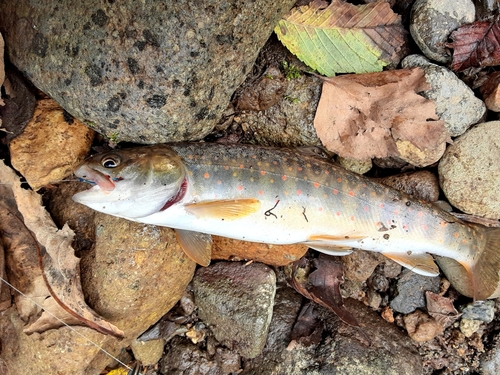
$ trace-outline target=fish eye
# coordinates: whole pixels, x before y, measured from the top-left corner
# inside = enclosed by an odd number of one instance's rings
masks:
[[[103,159],[101,163],[105,168],[114,168],[118,166],[119,164],[119,160],[115,159],[117,158],[108,157],[104,159]]]

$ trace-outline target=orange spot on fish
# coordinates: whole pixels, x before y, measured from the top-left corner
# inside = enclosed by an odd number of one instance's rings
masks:
[[[327,194],[323,194],[323,198],[327,198]]]
[[[340,212],[336,212],[336,215],[339,216],[342,214]]]
[[[364,182],[362,186],[366,188],[367,186]]]
[[[420,211],[417,213],[418,217],[423,217],[423,213],[424,212]]]
[[[373,191],[369,194],[373,197],[377,197],[375,196],[377,195],[375,191]]]
[[[459,237],[459,233],[458,232],[454,232],[453,235],[454,237],[458,238]]]
[[[320,212],[323,211],[323,207],[319,207],[318,209]]]
[[[326,170],[323,172],[327,175],[329,175],[330,172],[327,170]]]
[[[263,195],[263,190],[259,190],[258,193],[259,195]]]
[[[336,189],[333,190],[334,195],[336,195],[340,192]]]
[[[274,179],[270,179],[269,181],[270,183],[274,183]]]
[[[210,174],[206,172],[205,174],[204,172],[204,178],[208,179],[210,176]]]
[[[380,208],[384,208],[384,204],[382,203],[380,203],[379,206]]]
[[[365,212],[369,211],[369,206],[365,206],[363,207],[364,211],[367,211]]]
[[[243,185],[238,185],[237,189],[240,191],[242,191],[244,189]]]
[[[315,183],[313,184],[315,188],[319,188],[320,186],[321,185],[317,182],[313,182]]]
[[[397,211],[396,209],[394,212],[395,215],[398,215],[399,213],[398,209]]]
[[[289,196],[287,195],[289,195],[289,191],[285,191],[285,193],[284,191],[285,195]]]
[[[244,169],[244,165],[242,164],[240,164],[239,168],[242,169]]]
[[[404,224],[403,227],[404,230],[408,230],[408,225]]]
[[[425,232],[426,231],[428,230],[428,227],[425,223],[423,226],[422,224],[422,228]]]
[[[282,177],[281,177],[283,181],[286,181],[287,179],[287,175],[282,175]]]
[[[446,227],[448,223],[445,221],[443,221],[439,224],[443,227]]]
[[[441,243],[443,243],[444,242],[442,238],[438,238],[438,242]]]
[[[219,185],[223,182],[220,180],[221,179],[217,180],[217,184],[219,184]]]
[[[342,182],[342,178],[338,177],[340,178],[337,178],[337,182],[340,183]]]
[[[288,167],[288,170],[291,171],[294,169],[292,167]]]
[[[188,155],[189,160],[190,159],[193,159],[193,155]]]
[[[273,161],[273,164],[276,165],[277,165],[277,161]]]
[[[302,192],[300,189],[296,191],[296,194],[300,196],[302,193]]]
[[[351,216],[350,219],[352,221],[354,221],[355,220],[354,216]]]
[[[349,191],[348,194],[349,196],[354,197],[354,195],[355,195],[353,191]]]
[[[227,170],[229,169],[229,166],[225,165],[227,166],[224,166],[224,169]]]
[[[297,169],[298,171],[302,171],[303,168],[299,166]]]
[[[266,173],[267,172],[262,170],[261,169],[260,174],[264,176]]]

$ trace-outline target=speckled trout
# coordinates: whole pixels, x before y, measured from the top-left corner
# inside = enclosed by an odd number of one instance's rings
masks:
[[[419,274],[434,276],[440,273],[431,254],[438,256],[438,262],[449,279],[460,292],[479,300],[499,296],[500,246],[500,229],[486,227],[462,221],[431,204],[416,200],[401,192],[348,171],[328,161],[295,150],[259,147],[247,145],[225,145],[205,143],[183,143],[142,147],[106,152],[92,157],[80,165],[75,172],[76,176],[96,186],[75,195],[74,200],[101,212],[139,222],[174,228],[181,246],[191,258],[201,265],[209,265],[212,234],[243,240],[276,244],[302,243],[316,250],[333,255],[347,255],[355,248],[378,252]]]

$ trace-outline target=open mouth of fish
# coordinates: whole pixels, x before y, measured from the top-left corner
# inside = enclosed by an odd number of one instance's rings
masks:
[[[110,191],[114,190],[116,181],[117,182],[123,179],[116,176],[116,178],[100,172],[85,165],[81,165],[75,172],[76,177],[78,177],[79,181],[85,182],[90,184],[99,186],[101,190],[106,191]]]

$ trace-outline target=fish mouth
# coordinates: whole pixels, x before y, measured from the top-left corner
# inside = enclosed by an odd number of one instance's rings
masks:
[[[110,191],[114,190],[115,186],[115,182],[122,180],[122,178],[113,178],[108,175],[91,168],[86,165],[80,165],[75,172],[75,176],[79,178],[80,181],[99,186],[100,189],[104,191]]]

